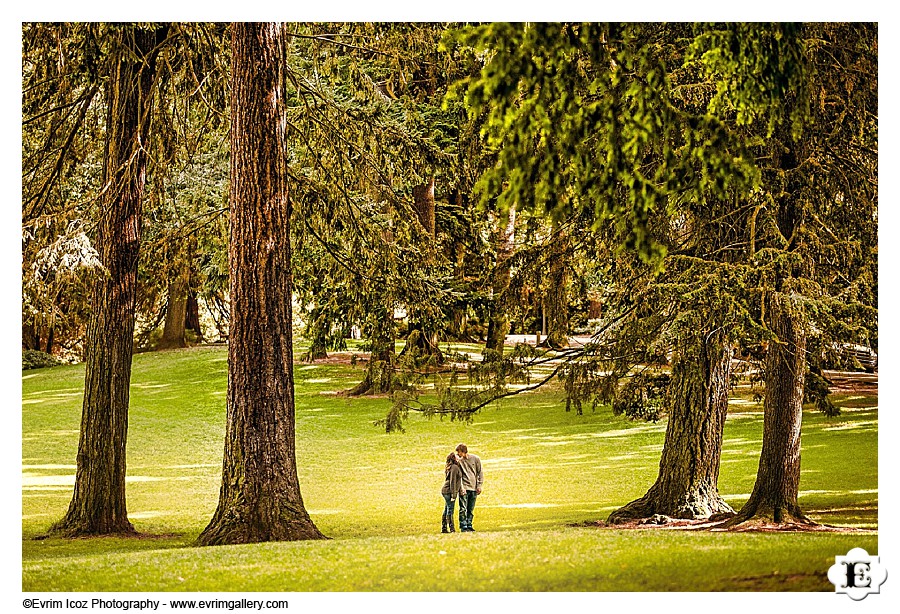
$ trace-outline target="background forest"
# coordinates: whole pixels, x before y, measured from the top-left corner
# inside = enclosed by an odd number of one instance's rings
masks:
[[[372,525],[322,485],[342,481],[334,467],[346,462],[347,493],[369,487],[359,468],[386,461],[361,456],[361,447],[391,457],[392,470],[422,476],[421,463],[440,463],[457,441],[474,437],[488,474],[523,470],[524,507],[483,508],[487,532],[551,529],[541,550],[577,531],[579,541],[646,539],[661,553],[687,534],[662,539],[654,529],[691,526],[699,540],[725,539],[737,551],[780,553],[809,543],[796,585],[740,580],[779,566],[780,554],[762,558],[763,571],[719,579],[729,589],[827,590],[820,554],[851,532],[877,550],[877,376],[878,326],[878,27],[871,23],[523,23],[455,24],[417,23],[169,24],[27,23],[22,26],[22,270],[23,466],[44,490],[23,493],[25,584],[35,590],[81,587],[77,559],[92,548],[69,538],[107,535],[98,552],[132,551],[124,535],[167,533],[159,557],[173,547],[333,539],[336,548],[367,549],[373,543],[338,541],[430,533],[408,499]],[[313,583],[308,590],[445,590],[402,574],[390,584]],[[145,468],[183,467],[186,489],[137,491]],[[551,586],[507,579],[496,590],[605,590],[593,572]],[[578,484],[556,475],[583,458],[612,461]],[[587,440],[557,455],[549,432],[576,424]],[[858,449],[851,487],[834,474],[841,445]],[[534,452],[538,467],[516,464],[530,430],[550,439]],[[174,590],[166,571],[144,586],[116,578],[111,590]],[[554,512],[561,492],[576,501],[587,488],[598,494],[585,509]],[[311,490],[343,513],[337,523],[303,503]],[[161,524],[129,513],[125,494],[166,518]],[[186,511],[159,511],[176,492],[193,498]],[[437,484],[407,484],[425,506]],[[816,443],[801,463],[801,422]],[[503,428],[492,435],[485,417],[499,406]],[[644,462],[632,468],[616,464],[638,450]],[[317,410],[339,416],[337,426],[314,420]],[[597,561],[561,561],[584,572]]]

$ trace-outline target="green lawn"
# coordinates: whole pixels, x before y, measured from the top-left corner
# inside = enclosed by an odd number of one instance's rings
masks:
[[[331,541],[206,548],[190,546],[211,516],[217,502],[225,421],[226,351],[221,346],[135,355],[129,428],[127,497],[131,520],[143,538],[77,540],[35,539],[63,514],[71,496],[81,408],[83,365],[23,372],[22,469],[23,590],[194,591],[251,590],[328,591],[438,591],[456,588],[470,573],[485,579],[478,589],[494,591],[769,590],[834,590],[825,574],[835,558],[857,545],[877,554],[877,397],[837,397],[844,414],[831,419],[809,410],[804,417],[801,505],[814,518],[828,523],[870,529],[862,534],[735,534],[657,530],[624,531],[571,526],[605,518],[613,509],[643,494],[655,478],[666,425],[630,422],[604,408],[581,416],[565,412],[558,389],[522,395],[482,411],[471,424],[411,417],[405,434],[386,435],[371,423],[385,414],[389,401],[384,398],[351,399],[333,394],[358,382],[362,367],[336,363],[296,366],[297,446],[301,489],[311,517]],[[485,490],[475,508],[475,534],[439,535],[443,458],[461,441],[484,460]],[[762,433],[762,409],[743,398],[734,400],[726,429],[719,490],[737,508],[752,490]],[[469,561],[465,569],[457,565],[461,555]]]

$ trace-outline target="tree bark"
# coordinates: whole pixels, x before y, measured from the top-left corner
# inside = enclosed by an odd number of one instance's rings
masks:
[[[449,338],[455,341],[474,344],[477,340],[468,331],[468,316],[469,304],[467,299],[454,302],[450,307],[450,321],[448,331]],[[463,237],[459,236],[455,233],[450,234],[452,242],[449,247],[448,256],[452,258],[454,263],[454,276],[457,287],[461,289],[466,287],[466,243]],[[459,190],[453,190],[450,197],[450,204],[462,210],[467,204],[468,198]]]
[[[145,145],[148,141],[157,47],[165,37],[166,27],[154,31],[133,27],[122,27],[115,30],[109,77],[106,87],[107,121],[100,220],[97,247],[106,273],[94,283],[91,315],[85,341],[85,384],[74,493],[66,515],[50,529],[68,536],[127,533],[135,531],[127,517],[125,494],[126,454],[130,377],[133,346],[135,295],[141,227],[141,214],[147,159]]]
[[[185,330],[193,332],[198,342],[202,342],[204,338],[200,322],[199,305],[196,290],[189,289],[187,301],[185,324]]]
[[[492,277],[491,298],[486,344],[485,360],[490,360],[503,355],[505,339],[510,329],[509,319],[507,315],[506,295],[511,281],[511,273],[507,262],[514,252],[515,246],[515,222],[516,212],[515,207],[510,207],[506,220],[506,224],[498,229],[496,244],[496,263]]]
[[[176,278],[169,283],[165,322],[162,336],[156,349],[164,349],[183,348],[187,346],[185,337],[189,288],[189,270],[184,269],[177,274]]]
[[[553,232],[556,237],[551,248],[551,259],[549,265],[550,270],[547,281],[545,307],[547,337],[542,344],[555,349],[568,347],[569,320],[567,287],[568,283],[568,237],[565,232]]]
[[[305,361],[310,362],[327,358],[327,353],[328,333],[330,328],[330,324],[323,310],[320,306],[316,305],[309,314],[310,321],[307,330],[310,346],[303,358]]]
[[[418,359],[440,364],[444,362],[443,354],[439,348],[438,333],[433,324],[424,321],[420,310],[414,305],[409,305],[410,334],[400,355],[412,354]],[[418,185],[413,188],[414,207],[418,221],[424,230],[430,242],[434,242],[436,238],[435,187],[435,180],[433,176],[427,184]]]
[[[782,294],[774,294],[769,304],[768,323],[777,339],[769,343],[766,359],[766,388],[765,392],[763,438],[756,482],[750,498],[737,515],[724,525],[730,528],[752,521],[783,523],[815,524],[802,513],[798,500],[801,459],[801,437],[802,407],[807,366],[806,357],[806,335],[803,316],[798,306],[791,304],[790,298]]]
[[[291,302],[291,268],[286,170],[285,109],[286,32],[283,23],[236,23],[232,25],[230,217],[229,255],[231,314],[226,432],[222,481],[218,506],[210,523],[198,537],[199,545],[210,545],[324,538],[308,515],[301,496],[296,467]]]
[[[414,207],[418,220],[428,237],[432,240],[436,237],[435,183],[435,179],[432,176],[428,183],[419,185],[413,188],[413,195]]]
[[[706,334],[690,347],[681,352],[673,367],[669,396],[670,412],[657,480],[644,496],[613,512],[607,521],[611,523],[619,523],[652,516],[657,514],[677,518],[708,518],[721,513],[732,514],[733,510],[719,495],[717,487],[724,427],[727,411],[733,349],[720,331]]]
[[[778,199],[775,220],[786,250],[801,256],[779,272],[775,281],[776,291],[768,293],[762,304],[766,313],[766,324],[776,339],[769,342],[765,363],[765,385],[763,439],[756,481],[750,497],[737,515],[722,526],[732,528],[754,524],[781,523],[815,524],[803,514],[798,501],[801,459],[801,436],[802,410],[808,365],[806,353],[806,316],[800,302],[793,297],[790,287],[797,279],[812,278],[813,261],[802,257],[805,232],[804,183],[800,168],[811,156],[809,140],[796,140],[787,125],[782,125],[776,135],[782,145],[779,155],[779,166],[787,181]]]

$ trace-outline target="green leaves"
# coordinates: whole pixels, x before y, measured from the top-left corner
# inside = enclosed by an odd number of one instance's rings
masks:
[[[659,263],[666,250],[649,232],[649,220],[654,213],[665,209],[671,197],[701,199],[739,189],[750,189],[758,180],[740,142],[709,114],[696,115],[678,106],[666,58],[677,64],[686,51],[680,27],[655,24],[487,24],[456,33],[454,39],[483,54],[486,63],[478,76],[468,79],[465,98],[471,118],[480,118],[486,145],[496,150],[498,163],[483,174],[477,186],[483,203],[495,200],[501,209],[512,206],[543,213],[558,221],[575,214],[589,214],[597,224],[612,218],[622,234],[622,245],[637,252],[646,261]]]
[[[700,63],[704,74],[716,83],[716,94],[710,102],[709,110],[722,117],[733,116],[739,125],[749,125],[760,118],[767,126],[767,135],[771,136],[776,126],[785,121],[790,122],[796,135],[802,130],[808,109],[807,83],[808,59],[801,24],[783,23],[733,23],[698,27],[698,34],[688,50],[688,61]],[[797,100],[797,105],[786,104],[789,99]]]

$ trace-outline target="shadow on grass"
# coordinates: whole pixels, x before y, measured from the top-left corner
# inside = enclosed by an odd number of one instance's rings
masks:
[[[197,534],[179,533],[141,533],[95,536],[67,537],[50,533],[42,533],[38,535],[23,536],[22,562],[53,561],[61,561],[101,555],[127,555],[131,553],[191,549]],[[23,547],[27,543],[34,545],[27,548]]]

